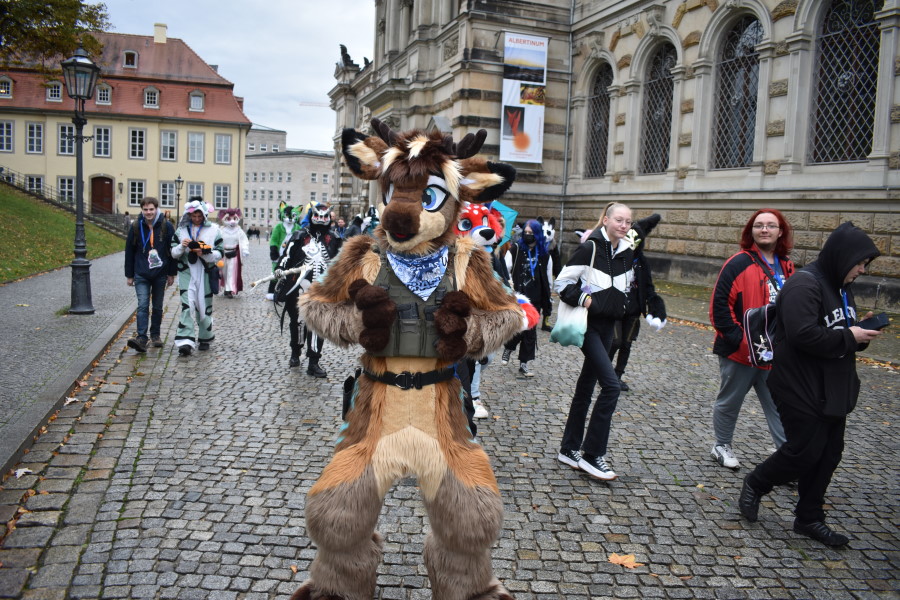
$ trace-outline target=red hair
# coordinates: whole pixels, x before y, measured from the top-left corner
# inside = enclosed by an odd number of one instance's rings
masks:
[[[750,249],[754,244],[753,235],[753,225],[757,217],[761,214],[768,213],[776,217],[782,234],[777,240],[774,254],[782,258],[786,258],[793,246],[792,228],[781,212],[776,209],[765,208],[755,211],[745,225],[741,233],[740,244],[741,248],[745,250]]]

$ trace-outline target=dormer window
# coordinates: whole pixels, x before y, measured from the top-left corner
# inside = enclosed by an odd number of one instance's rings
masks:
[[[144,108],[159,108],[159,90],[153,87],[149,87],[144,89]]]
[[[53,81],[49,83],[47,87],[47,94],[46,99],[50,102],[62,102],[62,86],[60,82]]]
[[[12,81],[10,78],[3,76],[5,77],[0,77],[0,98],[12,98],[12,90],[13,88]]]
[[[189,111],[204,111],[205,105],[205,98],[203,93],[199,91],[191,92],[189,99]]]
[[[137,68],[137,53],[133,51],[125,51],[123,57],[123,67],[128,68]]]
[[[108,105],[111,104],[111,89],[109,85],[103,84],[99,84],[96,89],[96,104]]]

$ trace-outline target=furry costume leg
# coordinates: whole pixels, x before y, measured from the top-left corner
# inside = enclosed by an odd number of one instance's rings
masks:
[[[448,470],[435,497],[425,502],[432,531],[426,540],[423,556],[431,584],[433,600],[513,600],[505,589],[493,576],[491,562],[491,547],[498,536],[502,524],[503,512],[502,500],[495,491],[485,487],[466,487]],[[487,455],[482,452],[473,456],[475,461],[484,463],[484,468],[489,468]]]
[[[307,532],[318,548],[316,556],[310,568],[310,579],[292,596],[292,600],[322,600],[334,598],[341,600],[370,600],[374,597],[378,565],[382,555],[382,539],[375,529],[383,501],[372,468],[368,467],[356,481],[346,483],[308,495],[306,505]]]

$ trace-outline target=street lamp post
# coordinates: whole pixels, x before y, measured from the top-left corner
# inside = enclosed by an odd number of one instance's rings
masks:
[[[175,180],[176,198],[176,206],[175,223],[178,224],[180,219],[180,191],[183,189],[184,181],[180,174]]]
[[[91,296],[90,271],[91,264],[87,257],[87,247],[84,226],[83,185],[83,142],[92,138],[83,136],[83,127],[87,122],[84,112],[85,101],[93,96],[100,69],[89,57],[83,48],[78,48],[74,55],[61,63],[68,96],[75,101],[75,113],[72,121],[75,126],[74,138],[76,157],[76,220],[74,250],[74,258],[71,265],[72,271],[70,314],[94,314]]]

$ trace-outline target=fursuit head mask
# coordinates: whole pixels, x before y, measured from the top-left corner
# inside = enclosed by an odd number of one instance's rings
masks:
[[[347,165],[356,176],[365,180],[378,180],[383,198],[379,208],[380,225],[375,231],[375,236],[385,241],[393,252],[425,256],[453,243],[458,216],[463,202],[482,204],[497,198],[510,187],[515,179],[515,170],[511,165],[491,162],[482,157],[475,157],[487,137],[486,130],[468,134],[457,144],[450,136],[437,131],[427,133],[421,130],[398,133],[376,118],[371,122],[375,135],[368,135],[352,129],[344,129],[342,136],[342,150]]]
[[[329,227],[332,223],[330,206],[320,203],[309,208],[309,222],[312,227]]]
[[[219,211],[219,218],[221,223],[226,227],[231,229],[237,227],[242,217],[242,214],[239,208],[229,208]]]
[[[278,212],[279,218],[287,231],[290,232],[297,219],[298,210],[294,207],[289,205],[282,201],[279,205]]]

